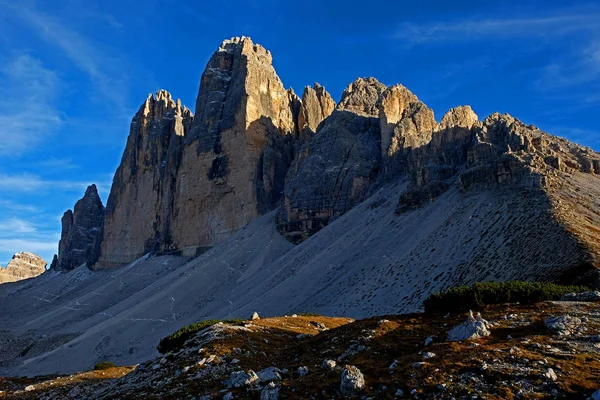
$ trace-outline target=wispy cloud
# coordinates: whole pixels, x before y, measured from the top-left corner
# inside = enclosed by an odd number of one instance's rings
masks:
[[[562,58],[545,67],[537,84],[540,89],[549,90],[583,85],[600,80],[600,39],[598,39],[580,49],[569,57]],[[588,96],[584,101],[589,102],[594,99]],[[599,96],[595,94],[596,102]]]
[[[27,251],[39,254],[50,254],[57,251],[58,247],[58,242],[60,238],[55,236],[46,240],[13,239],[4,239],[0,238],[0,249],[9,253],[14,253],[23,251]],[[51,260],[46,259],[46,262],[50,262]]]
[[[8,228],[9,231],[11,231],[11,234],[18,233],[16,234],[29,233],[35,233],[37,230],[36,226],[30,222],[22,219],[15,218],[11,218],[6,220],[0,220],[0,226]]]
[[[40,141],[53,132],[63,123],[58,111],[55,107],[53,101],[59,89],[59,80],[53,72],[45,68],[40,61],[26,54],[20,54],[2,62],[0,69],[0,92],[11,94],[0,98],[0,155],[9,156],[18,156],[28,149],[35,147]]]
[[[99,45],[91,39],[78,31],[69,28],[65,21],[61,20],[54,16],[49,15],[38,9],[32,0],[25,5],[14,3],[3,3],[18,19],[24,22],[42,39],[58,49],[80,70],[85,73],[104,100],[112,101],[119,107],[124,107],[126,103],[124,89],[127,85],[127,75],[122,72],[125,61],[113,52],[101,49]],[[113,26],[118,25],[118,21],[105,14],[100,14],[103,19],[109,18]]]
[[[598,31],[600,28],[598,24],[600,13],[593,13],[589,14],[570,14],[532,18],[516,18],[482,19],[475,16],[469,19],[441,22],[426,23],[422,24],[406,23],[400,24],[392,35],[393,39],[400,40],[408,44],[417,44],[429,42],[467,41],[487,39],[509,39],[523,37],[550,37],[563,36],[574,32],[591,31]]]
[[[0,200],[0,210],[7,210],[12,212],[16,212],[33,213],[40,211],[38,208],[32,205],[17,203],[13,201],[5,200]]]
[[[45,170],[50,169],[54,171],[62,171],[76,169],[80,167],[73,163],[70,158],[48,158],[50,159],[43,160],[39,162],[39,166],[43,167]]]
[[[31,193],[42,194],[51,190],[76,191],[84,192],[87,187],[93,182],[76,181],[66,180],[55,180],[45,179],[38,175],[22,173],[13,175],[0,172],[0,189],[10,190],[13,193]],[[96,183],[98,190],[104,192],[110,189],[110,182],[106,181]]]

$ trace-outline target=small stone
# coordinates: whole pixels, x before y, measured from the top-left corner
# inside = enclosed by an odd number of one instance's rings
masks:
[[[389,369],[393,369],[397,367],[398,363],[397,359],[396,361],[395,359],[390,365],[388,368]]]
[[[556,374],[552,368],[550,368],[545,372],[544,376],[549,379],[553,381],[554,382],[558,381],[556,380],[558,379]]]
[[[298,368],[297,373],[300,376],[298,377],[303,377],[307,375],[309,371],[308,367],[304,366]]]
[[[427,364],[424,362],[416,362],[411,365],[415,368],[420,368],[425,366]]]
[[[429,337],[425,340],[424,345],[426,347],[430,346],[433,342],[433,337],[429,336],[431,337]]]
[[[32,391],[36,389],[35,386],[31,385],[27,386],[23,389],[26,391]]]
[[[423,357],[426,359],[430,359],[436,357],[436,354],[431,352],[427,352],[423,354]]]
[[[260,399],[261,400],[278,400],[279,398],[279,386],[278,386],[273,382],[271,382],[263,388],[261,392]]]
[[[326,370],[334,370],[337,365],[336,361],[329,359],[323,361],[321,367]]]
[[[404,395],[404,393],[402,389],[398,389],[395,394],[395,397],[403,397]]]
[[[223,400],[232,400],[234,397],[232,392],[229,392],[223,396]]]
[[[364,390],[365,386],[365,382],[364,377],[360,370],[356,367],[352,365],[346,365],[343,370],[341,378],[340,389],[341,394],[345,397],[349,397],[355,395],[360,392]]]
[[[256,312],[255,311],[252,315],[251,320],[259,320],[260,318],[259,314]]]

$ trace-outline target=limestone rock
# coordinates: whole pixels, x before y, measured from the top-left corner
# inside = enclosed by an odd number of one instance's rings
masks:
[[[483,319],[479,313],[474,318],[472,311],[470,311],[469,316],[465,322],[455,327],[448,332],[447,341],[461,341],[482,338],[491,334],[490,330],[491,326],[487,321]]]
[[[227,388],[236,388],[255,385],[259,383],[259,378],[253,370],[249,370],[247,371],[237,371],[233,372],[229,378],[226,383]]]
[[[364,377],[360,370],[356,367],[352,365],[346,365],[343,370],[341,378],[340,389],[341,394],[345,397],[351,397],[364,390],[365,386],[365,382]]]
[[[551,317],[545,321],[546,328],[556,333],[561,336],[565,336],[569,335],[573,333],[581,326],[582,322],[580,318],[567,315]]]
[[[351,112],[358,115],[369,117],[377,117],[379,113],[377,103],[380,96],[387,87],[372,77],[366,78],[358,78],[345,89],[340,102],[336,108],[337,110]]]
[[[99,196],[95,185],[90,185],[86,190],[85,194],[74,206],[73,211],[69,210],[65,212],[62,218],[62,231],[58,254],[50,268],[54,270],[69,271],[83,264],[87,264],[90,268],[99,260],[101,244],[103,238],[105,209]]]
[[[281,371],[279,368],[273,367],[268,367],[258,372],[257,375],[259,378],[261,383],[277,382],[281,381],[282,377],[281,376]]]
[[[589,302],[600,301],[600,291],[590,291],[592,292],[573,293],[569,293],[562,296],[561,301],[576,301]]]
[[[196,104],[196,113],[190,133],[186,140],[176,187],[175,203],[177,207],[171,227],[172,240],[176,247],[182,250],[184,255],[193,255],[220,242],[258,216],[275,208],[283,191],[285,175],[293,157],[298,122],[293,119],[299,104],[285,88],[273,68],[271,52],[243,37],[225,41],[210,60],[202,77]]]
[[[381,128],[381,155],[386,173],[393,174],[400,172],[406,172],[406,161],[410,150],[422,147],[428,144],[431,140],[432,133],[437,125],[433,112],[412,93],[402,85],[396,85],[386,89],[379,98],[378,102],[379,116]]]
[[[21,252],[15,254],[10,262],[4,267],[0,267],[0,283],[14,282],[35,277],[40,275],[45,272],[47,263],[42,258],[35,254],[28,252]]]
[[[377,97],[386,87],[372,78],[360,79],[345,90],[342,101],[331,115],[320,126],[319,130],[310,142],[304,145],[287,173],[284,195],[277,219],[278,229],[292,242],[300,242],[327,225],[331,219],[343,214],[363,199],[367,191],[378,175],[380,164],[380,132],[378,119],[368,113],[375,114]]]
[[[298,116],[298,130],[302,136],[310,138],[316,131],[320,123],[332,113],[335,108],[336,104],[332,97],[324,88],[316,82],[313,87],[307,86],[304,90],[302,97],[301,106]]]
[[[279,386],[278,386],[273,382],[271,382],[265,386],[262,390],[260,396],[260,400],[278,400],[279,398]]]
[[[132,120],[128,139],[121,163],[116,171],[107,204],[101,258],[98,264],[102,267],[112,267],[130,262],[149,252],[172,251],[170,229],[171,218],[174,211],[174,193],[182,152],[184,138],[188,131],[192,120],[192,113],[179,100],[175,101],[167,91],[159,90],[155,96],[149,95]]]

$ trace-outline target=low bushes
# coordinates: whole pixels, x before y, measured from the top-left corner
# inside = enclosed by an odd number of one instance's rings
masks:
[[[94,370],[104,370],[117,367],[117,365],[111,362],[99,362],[94,365]]]
[[[424,302],[425,313],[444,312],[461,312],[478,309],[491,304],[514,303],[532,303],[550,300],[559,300],[565,293],[590,291],[584,286],[566,286],[550,283],[514,281],[494,282],[476,283],[471,286],[459,286],[440,292],[431,294]]]
[[[161,339],[157,347],[158,351],[163,354],[182,347],[186,340],[187,340],[204,328],[214,325],[220,322],[236,324],[243,322],[242,320],[229,320],[223,321],[215,319],[211,319],[202,321],[185,326],[174,333]]]

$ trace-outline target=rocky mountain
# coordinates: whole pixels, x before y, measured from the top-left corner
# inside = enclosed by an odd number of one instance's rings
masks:
[[[24,284],[16,291],[0,288],[0,300],[6,313],[0,317],[4,337],[11,341],[10,351],[0,352],[0,371],[22,374],[79,371],[104,358],[131,365],[155,356],[156,340],[182,326],[202,319],[244,317],[255,311],[270,316],[306,311],[356,318],[419,311],[428,294],[451,286],[489,280],[522,280],[576,283],[598,288],[600,244],[600,154],[549,134],[506,114],[495,113],[481,120],[468,105],[451,109],[437,121],[429,108],[403,85],[387,86],[372,78],[359,78],[347,87],[337,105],[320,84],[305,88],[301,99],[290,89],[286,90],[275,72],[270,52],[245,37],[225,41],[210,59],[202,76],[194,115],[164,90],[148,97],[132,121],[126,148],[115,176],[105,213],[97,200],[94,207],[75,207],[71,217],[67,212],[59,253],[54,268],[66,273],[40,276],[35,285]],[[88,222],[80,215],[90,208]]]
[[[36,277],[46,272],[47,263],[42,258],[35,254],[27,252],[21,252],[15,254],[10,262],[4,267],[0,266],[0,284],[9,282],[13,282]]]
[[[100,255],[100,247],[103,235],[104,220],[105,210],[95,185],[91,185],[87,188],[83,197],[75,205],[73,209],[65,212],[62,218],[62,229],[61,238],[59,244],[59,253],[54,258],[51,265],[52,270],[70,271],[84,263],[91,267],[95,264]]]

